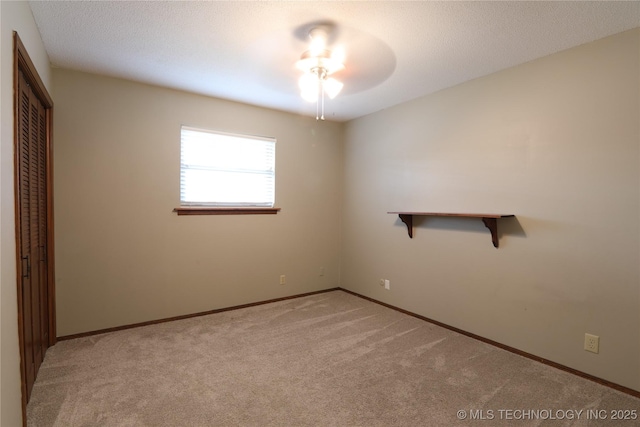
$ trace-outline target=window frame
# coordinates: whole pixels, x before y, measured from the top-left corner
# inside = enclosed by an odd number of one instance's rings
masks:
[[[265,214],[276,214],[282,209],[277,207],[259,206],[216,206],[192,204],[183,204],[182,195],[179,194],[180,201],[179,206],[172,210],[179,216],[186,215],[242,215]],[[186,125],[181,125],[180,130],[181,139],[180,168],[180,173],[182,176],[182,132],[184,129],[206,133],[211,133],[226,136],[244,138],[251,138],[265,140],[273,140],[274,144],[277,142],[276,138],[235,133],[226,132]],[[275,167],[274,169],[274,206],[275,204]],[[182,184],[182,179],[180,176],[180,187]],[[274,157],[275,155],[275,147],[274,149]]]

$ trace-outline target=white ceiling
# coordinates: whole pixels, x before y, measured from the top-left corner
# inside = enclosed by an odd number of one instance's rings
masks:
[[[334,76],[345,83],[343,91],[337,98],[326,103],[326,115],[329,120],[346,121],[482,76],[559,51],[640,26],[640,1],[565,2],[489,2],[381,1],[375,2],[281,1],[240,2],[236,1],[29,1],[52,66],[128,79],[302,114],[315,116],[315,104],[308,104],[300,98],[297,86],[298,73],[293,66],[307,46],[306,34],[312,23],[326,20],[335,24],[334,43],[343,45],[346,51],[346,69]]]

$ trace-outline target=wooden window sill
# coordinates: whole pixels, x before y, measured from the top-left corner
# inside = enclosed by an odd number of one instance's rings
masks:
[[[232,208],[210,207],[179,207],[172,210],[179,215],[244,215],[267,214],[277,214],[280,208]]]

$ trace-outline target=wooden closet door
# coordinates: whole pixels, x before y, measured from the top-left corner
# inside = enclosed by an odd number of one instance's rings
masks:
[[[46,110],[42,103],[38,101],[38,160],[39,164],[38,171],[38,230],[39,280],[39,316],[41,325],[39,337],[40,341],[39,345],[41,354],[40,360],[44,360],[44,354],[49,346],[49,318],[48,273],[47,275],[49,258],[47,252],[47,236],[48,232],[47,213],[47,179],[48,173],[46,164],[47,124]]]
[[[19,186],[20,244],[22,267],[22,322],[24,334],[24,358],[28,398],[48,344],[48,323],[46,257],[46,239],[47,233],[46,210],[46,111],[20,72],[18,88],[19,92],[19,117],[20,131],[18,148],[19,152]]]

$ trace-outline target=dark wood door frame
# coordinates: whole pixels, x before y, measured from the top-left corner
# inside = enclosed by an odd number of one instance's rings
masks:
[[[19,95],[18,85],[20,72],[23,74],[30,88],[44,107],[46,112],[45,117],[45,153],[46,233],[46,265],[45,269],[47,287],[48,337],[48,346],[54,345],[56,341],[54,254],[53,203],[53,159],[52,142],[53,102],[46,89],[18,34],[14,31],[14,58],[13,69],[14,91],[14,181],[15,203],[16,242],[18,325],[18,330],[21,364],[22,411],[23,425],[26,425],[26,414],[27,390],[25,360],[25,334],[23,320],[23,308],[22,279],[25,267],[21,259],[21,227],[19,173],[20,163],[19,155],[20,133],[20,125],[18,121]]]

